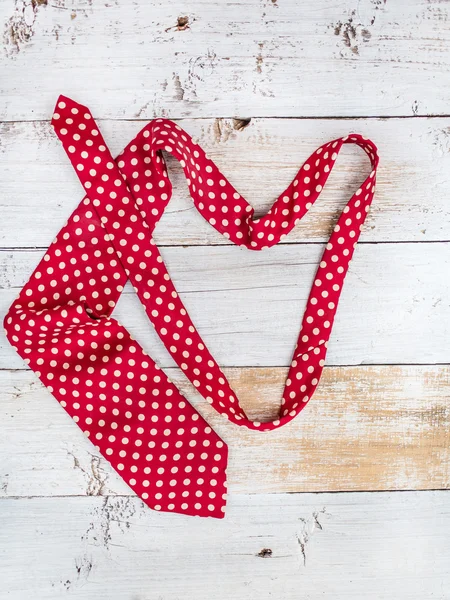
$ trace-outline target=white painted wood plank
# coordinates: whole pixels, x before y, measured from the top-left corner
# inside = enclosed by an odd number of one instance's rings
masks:
[[[231,424],[210,408],[178,370],[168,369],[168,375],[229,446],[228,486],[231,492],[246,493],[358,490],[438,489],[450,487],[450,414],[448,407],[450,366],[409,366],[405,367],[344,367],[326,368],[315,397],[298,418],[288,425],[268,434],[262,434]],[[0,371],[0,421],[2,425],[2,442],[0,446],[0,496],[29,496],[134,494],[31,372]],[[287,369],[226,369],[226,373],[249,415],[260,420],[276,418]]]
[[[450,50],[449,7],[446,1],[402,0],[391,2],[369,0],[335,3],[319,0],[313,3],[290,0],[239,0],[235,2],[191,1],[165,3],[136,0],[103,3],[84,0],[74,3],[51,2],[46,0],[3,0],[0,6],[0,21],[4,34],[1,60],[2,90],[0,97],[0,118],[8,120],[46,118],[54,103],[56,88],[91,104],[95,113],[110,117],[194,116],[291,116],[448,114],[450,79]],[[180,32],[176,26],[179,16],[188,16],[189,27]]]
[[[7,600],[21,600],[32,597],[37,600],[59,599],[67,595],[85,600],[201,600],[237,598],[241,600],[297,599],[326,600],[392,600],[448,600],[450,585],[449,563],[450,559],[450,492],[272,495],[231,496],[227,517],[222,521],[161,514],[150,511],[138,499],[102,498],[9,499],[0,501],[0,565],[3,591]]]
[[[262,252],[254,252],[233,246],[199,247],[170,247],[161,249],[163,256],[187,309],[204,340],[221,366],[285,366],[290,364],[306,301],[322,251],[322,245],[278,246]],[[357,247],[343,290],[327,356],[327,365],[407,363],[450,363],[450,282],[447,276],[450,264],[450,243],[425,243],[421,244],[365,244]],[[114,315],[129,328],[132,334],[161,366],[171,366],[175,364],[156,334],[134,292],[122,295]],[[4,251],[0,253],[1,267],[0,311],[4,314],[41,257],[42,251]],[[4,368],[18,368],[24,364],[1,334],[0,365]]]
[[[183,120],[179,123],[199,142],[236,187],[255,207],[258,214],[266,212],[274,200],[292,180],[300,166],[317,147],[326,141],[357,131],[370,138],[378,145],[381,159],[376,196],[361,236],[361,241],[431,241],[450,239],[450,117],[441,119],[329,120],[253,119],[245,129],[236,130],[239,122],[231,120]],[[48,122],[0,124],[0,155],[2,220],[0,247],[43,247],[49,244],[82,197],[82,188]],[[366,155],[356,148],[345,146],[320,198],[307,216],[284,241],[288,243],[299,241],[327,241],[339,213],[367,174],[369,167]],[[220,244],[229,243],[200,216],[189,197],[184,176],[177,162],[170,159],[169,173],[174,184],[174,194],[166,212],[156,229],[155,238],[159,244]],[[102,121],[101,126],[113,152],[118,153],[142,127],[144,123]]]

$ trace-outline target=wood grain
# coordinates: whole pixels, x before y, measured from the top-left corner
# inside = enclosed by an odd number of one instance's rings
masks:
[[[221,366],[286,366],[290,364],[304,308],[323,247],[315,244],[277,246],[261,253],[230,246],[202,247],[168,247],[161,250],[175,284],[193,320],[204,340]],[[450,265],[450,243],[425,243],[421,244],[365,244],[357,247],[343,290],[327,357],[327,365],[407,363],[450,363],[450,282],[447,275]],[[123,293],[114,314],[161,366],[173,366],[174,362],[157,336],[136,296],[132,293]],[[42,256],[42,251],[2,251],[0,255],[0,300],[0,310],[4,314]],[[2,334],[0,344],[0,367],[20,368],[23,364]]]
[[[450,413],[448,402],[450,366],[425,366],[381,367],[326,368],[319,387],[307,409],[292,423],[269,434],[264,434],[237,427],[215,413],[176,369],[168,369],[168,375],[229,445],[230,457],[228,472],[229,490],[234,493],[268,493],[315,491],[435,489],[450,487]],[[0,447],[0,496],[111,495],[134,495],[31,372],[0,371],[1,416],[3,443]],[[274,418],[278,410],[286,369],[276,368],[225,369],[249,416],[260,419]]]
[[[258,215],[265,213],[275,199],[293,179],[300,166],[320,144],[354,131],[371,138],[378,145],[381,158],[376,195],[361,236],[361,242],[402,241],[449,241],[450,210],[448,205],[450,160],[450,118],[439,119],[339,120],[252,119],[246,127],[239,129],[241,121],[229,119],[187,119],[179,122],[199,142],[236,187],[255,208]],[[0,170],[2,174],[2,225],[0,233],[0,247],[47,247],[82,197],[82,188],[48,122],[21,123],[0,123]],[[370,167],[365,154],[355,147],[344,147],[324,191],[310,212],[283,242],[322,242],[327,240],[342,209],[367,174]],[[167,245],[225,244],[229,243],[199,215],[189,196],[185,179],[177,161],[169,160],[169,173],[174,185],[173,197],[155,232],[156,243]],[[142,129],[143,123],[124,121],[101,121],[101,127],[115,155]],[[50,118],[53,104],[44,116]],[[104,106],[97,101],[99,115]]]
[[[413,600],[449,599],[450,583],[448,567],[450,559],[448,492],[274,495],[232,496],[225,521],[158,514],[147,509],[140,500],[132,498],[100,498],[0,499],[0,541],[5,567],[2,573],[2,586],[9,600],[79,598],[85,600],[210,600],[212,595],[217,599],[262,600],[302,598],[332,600],[390,600],[394,598]]]
[[[448,114],[450,79],[450,38],[448,2],[421,0],[364,0],[339,3],[317,0],[311,4],[294,0],[240,0],[225,4],[211,1],[155,2],[128,0],[101,3],[84,0],[74,3],[60,1],[4,0],[0,5],[0,21],[4,26],[1,63],[3,92],[0,97],[0,120],[32,120],[47,117],[54,104],[55,87],[91,105],[96,114],[114,118],[150,118],[156,116],[346,116]],[[186,25],[178,26],[178,17],[187,17]]]

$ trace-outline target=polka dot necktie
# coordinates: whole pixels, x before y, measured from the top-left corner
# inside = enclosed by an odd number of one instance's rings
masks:
[[[174,360],[208,403],[234,424],[267,432],[288,423],[305,407],[317,387],[324,364],[329,337],[348,266],[374,194],[378,158],[376,147],[370,140],[354,134],[324,144],[313,153],[264,217],[255,218],[253,209],[188,134],[169,119],[152,120],[114,161],[89,110],[68,98],[60,96],[51,122],[87,194],[63,227],[5,317],[5,330],[11,343],[100,452],[147,505],[153,509],[203,516],[223,517],[226,498],[227,446],[119,322],[111,316],[126,281],[130,280],[152,324]],[[285,386],[278,419],[263,423],[248,419],[226,377],[203,342],[174,287],[152,235],[170,199],[172,190],[162,151],[169,153],[181,163],[195,207],[206,220],[231,242],[257,251],[275,245],[289,233],[317,199],[344,144],[358,144],[369,156],[373,170],[346,205],[325,248],[312,287]]]

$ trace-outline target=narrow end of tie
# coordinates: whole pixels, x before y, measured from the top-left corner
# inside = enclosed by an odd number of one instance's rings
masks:
[[[59,138],[62,135],[66,135],[68,126],[72,125],[77,118],[77,115],[82,114],[86,120],[92,119],[92,116],[88,108],[63,95],[60,95],[56,103],[51,123]]]

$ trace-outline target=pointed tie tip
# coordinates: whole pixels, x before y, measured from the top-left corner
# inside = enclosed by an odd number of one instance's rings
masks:
[[[70,98],[61,94],[57,100],[52,118],[51,123],[55,130],[60,129],[64,123],[71,123],[70,119],[72,115],[77,115],[82,111],[86,118],[93,118],[88,108],[76,102]]]
[[[168,495],[160,493],[149,494],[140,492],[139,489],[130,486],[147,506],[154,511],[165,513],[173,513],[202,518],[206,517],[218,519],[223,519],[225,515],[227,499],[226,483],[223,481],[216,487],[208,489],[212,490],[216,490],[220,489],[220,491],[200,492],[198,491],[194,494],[189,494],[185,491],[182,496],[171,491]]]
[[[84,110],[88,110],[88,109],[67,96],[60,94],[57,99],[55,107],[55,112],[59,109],[66,109],[66,108],[70,109],[73,107],[83,108]]]

